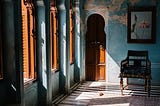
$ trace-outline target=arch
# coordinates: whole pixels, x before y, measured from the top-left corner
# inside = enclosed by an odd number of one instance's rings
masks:
[[[89,16],[87,20],[87,24],[86,41],[86,80],[105,80],[106,74],[105,76],[106,70],[106,39],[106,35],[104,30],[105,24],[104,18],[101,15],[97,14],[93,14]]]
[[[90,14],[92,15],[88,16],[87,21],[87,26],[88,28],[88,24],[91,23],[91,18],[96,17],[94,16],[98,16],[99,17],[101,22],[102,22],[102,26],[105,27],[105,21],[102,15],[96,13],[94,14]]]

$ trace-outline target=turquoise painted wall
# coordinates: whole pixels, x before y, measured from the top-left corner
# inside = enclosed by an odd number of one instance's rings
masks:
[[[38,93],[37,88],[37,83],[33,83],[32,86],[28,86],[25,90],[24,97],[24,102],[25,106],[36,106],[38,101],[38,98],[37,91]]]
[[[59,92],[59,72],[56,72],[52,74],[52,79],[51,77],[52,83],[52,98],[54,98]]]
[[[160,2],[157,2],[157,3],[153,0],[104,0],[100,0],[102,1],[96,0],[87,0],[89,1],[84,1],[83,7],[83,11],[84,17],[82,17],[82,23],[84,26],[80,29],[85,31],[82,36],[85,36],[86,29],[86,23],[88,16],[92,14],[97,13],[103,16],[105,20],[105,25],[106,39],[107,45],[106,43],[107,50],[106,48],[107,59],[106,70],[107,82],[115,83],[119,83],[119,77],[118,79],[120,68],[120,64],[121,60],[125,59],[127,52],[129,49],[136,50],[148,50],[149,52],[149,58],[152,64],[152,84],[159,84],[160,80],[158,77],[160,73],[159,68],[160,70],[160,57],[159,53],[160,49],[160,35],[159,37],[160,31],[160,30],[157,29],[160,27],[160,21],[157,19],[160,19]],[[156,43],[154,44],[145,44],[127,43],[127,12],[128,6],[156,6],[156,20]],[[132,81],[132,80],[129,82],[137,82],[136,80]],[[139,79],[138,80],[140,82],[144,82]]]

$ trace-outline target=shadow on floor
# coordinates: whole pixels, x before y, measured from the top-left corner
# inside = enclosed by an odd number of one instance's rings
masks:
[[[144,91],[144,87],[143,86],[139,86],[133,85],[129,86],[129,89],[124,90],[124,95],[121,95],[120,88],[119,90],[119,85],[106,85],[106,83],[104,82],[85,82],[74,91],[68,96],[58,104],[54,104],[52,105],[65,106],[94,106],[100,105],[103,106],[160,106],[160,86],[151,87],[151,97],[147,97],[147,92]]]

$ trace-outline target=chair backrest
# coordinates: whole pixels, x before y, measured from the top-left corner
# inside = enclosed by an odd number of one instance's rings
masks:
[[[145,68],[147,65],[148,55],[148,51],[140,51],[128,50],[128,55],[127,59],[128,57],[129,66],[142,67],[144,66]]]
[[[138,51],[132,50],[128,50],[128,56],[143,56],[148,57],[148,51]]]

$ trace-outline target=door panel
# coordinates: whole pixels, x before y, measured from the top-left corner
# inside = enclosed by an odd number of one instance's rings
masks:
[[[105,66],[106,54],[105,56],[106,50],[106,36],[104,30],[104,21],[103,17],[97,14],[94,14],[90,16],[87,21],[87,25],[86,42],[86,80],[105,80],[105,70],[106,72]]]
[[[100,45],[99,48],[100,53],[99,54],[99,64],[105,64],[105,47],[102,45]]]
[[[96,70],[95,69],[94,65],[95,66],[94,64],[88,64],[86,69],[88,74],[87,73],[86,79],[92,81],[96,80],[95,79],[95,72],[92,70]]]
[[[98,65],[98,69],[99,73],[98,71],[99,75],[99,79],[97,80],[105,80],[105,73],[106,69],[105,71],[105,65]]]
[[[96,72],[98,73],[96,74],[100,75],[96,77],[98,77],[97,80],[105,80],[105,73],[106,69],[105,71],[106,64],[105,66],[106,62],[105,63],[106,59],[105,56],[106,58],[105,52],[106,54],[105,46],[101,45],[100,45],[98,49],[99,49],[99,53],[96,55],[98,55],[97,62],[98,62],[97,67],[98,67]]]
[[[86,58],[87,65],[86,70],[88,70],[87,73],[86,79],[89,79],[93,81],[94,79],[95,81],[95,72],[92,70],[95,70],[96,67],[94,67],[95,65],[95,60],[96,62],[95,55],[95,47],[92,45],[88,45],[87,48],[88,48],[86,54],[86,55],[88,58],[87,60]]]

